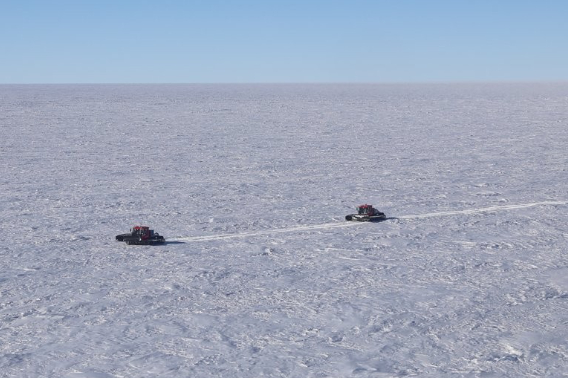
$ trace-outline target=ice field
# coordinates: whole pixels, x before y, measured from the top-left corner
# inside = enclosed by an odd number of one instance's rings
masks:
[[[120,378],[137,377],[568,377],[568,84],[533,84],[281,85],[0,85],[0,310],[0,377]],[[138,224],[147,225],[167,238],[164,246],[128,246],[113,239]],[[363,202],[373,204],[389,218],[379,223],[346,222],[343,218]]]

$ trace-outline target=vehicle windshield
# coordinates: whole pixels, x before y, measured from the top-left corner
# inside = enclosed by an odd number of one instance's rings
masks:
[[[369,210],[369,208],[367,207],[359,207],[357,208],[358,210],[358,214],[368,214]]]

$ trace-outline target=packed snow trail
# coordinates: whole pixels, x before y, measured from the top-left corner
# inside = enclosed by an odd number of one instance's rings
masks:
[[[298,232],[322,229],[327,229],[347,227],[355,226],[363,222],[346,222],[344,223],[331,223],[314,225],[310,225],[287,228],[279,229],[273,229],[233,234],[212,235],[204,236],[187,237],[177,238],[169,238],[168,241],[175,241],[192,242],[217,240],[255,236],[270,235],[280,233]]]
[[[316,230],[325,230],[329,229],[351,227],[366,224],[369,222],[350,222],[346,221],[341,223],[330,223],[313,225],[309,225],[279,229],[272,229],[231,234],[211,235],[188,237],[169,238],[168,241],[177,242],[195,242],[250,237],[283,233],[300,232]],[[483,208],[459,210],[455,211],[439,212],[411,215],[406,215],[395,217],[388,217],[384,220],[395,219],[419,219],[435,217],[441,217],[467,214],[465,215],[489,212],[494,212],[523,209],[537,206],[556,205],[567,205],[568,201],[545,201],[540,202],[512,205],[495,206]]]
[[[456,215],[481,213],[488,212],[495,212],[502,211],[523,209],[532,207],[550,205],[564,205],[568,204],[568,201],[546,201],[542,202],[539,202],[523,204],[511,205],[495,206],[483,208],[452,211],[422,214],[418,215],[412,215],[400,216],[396,219],[418,219],[434,217],[440,217]]]

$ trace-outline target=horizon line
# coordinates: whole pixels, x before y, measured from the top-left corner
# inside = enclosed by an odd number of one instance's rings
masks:
[[[490,80],[436,81],[360,81],[328,81],[301,82],[303,81],[293,82],[231,82],[33,82],[25,83],[21,82],[7,83],[0,83],[0,86],[29,85],[423,85],[441,85],[464,84],[568,84],[568,79],[559,79],[557,80]]]

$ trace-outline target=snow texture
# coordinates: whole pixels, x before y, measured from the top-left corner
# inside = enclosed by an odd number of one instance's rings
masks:
[[[127,377],[568,377],[568,84],[369,85],[0,85],[0,230],[0,377],[120,378]],[[136,224],[148,225],[168,239],[164,246],[128,246],[113,239]],[[343,217],[368,202],[387,214],[388,219],[378,223],[346,222]]]

